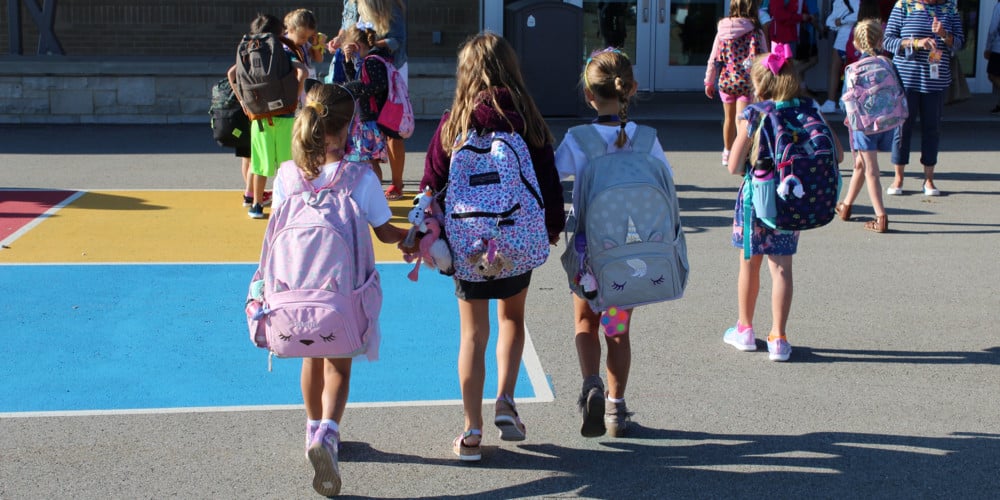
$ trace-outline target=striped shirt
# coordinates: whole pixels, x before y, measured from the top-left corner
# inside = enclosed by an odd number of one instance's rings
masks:
[[[953,53],[961,49],[965,39],[960,14],[957,9],[956,0],[945,0],[941,2],[914,0],[898,0],[892,10],[884,33],[883,48],[894,55],[893,62],[899,71],[904,88],[926,93],[944,90],[949,86],[951,79],[950,63]],[[924,49],[916,50],[904,49],[902,42],[907,39],[919,39],[933,37],[942,57],[938,67],[938,79],[930,79],[929,50]],[[943,39],[932,32],[931,27],[934,16],[942,23],[946,32],[953,36],[953,46],[949,49],[945,44]]]

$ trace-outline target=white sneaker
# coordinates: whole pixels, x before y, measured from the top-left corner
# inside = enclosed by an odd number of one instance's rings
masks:
[[[833,114],[838,112],[838,108],[836,102],[832,100],[827,100],[821,107],[821,112],[825,114]]]
[[[773,340],[768,340],[767,343],[769,355],[769,360],[774,361],[786,361],[789,359],[792,349],[790,345],[784,337],[780,337]]]
[[[756,350],[755,334],[752,328],[748,328],[740,332],[735,326],[728,329],[724,334],[723,341],[741,351],[747,352]]]

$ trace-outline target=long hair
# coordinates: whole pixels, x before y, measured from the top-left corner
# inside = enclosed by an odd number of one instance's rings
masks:
[[[306,178],[311,180],[317,177],[326,161],[326,156],[328,151],[327,138],[338,135],[351,123],[355,113],[355,101],[350,92],[340,85],[330,84],[317,84],[310,89],[306,96],[306,103],[296,114],[292,134],[292,156],[296,164],[304,173]],[[344,148],[343,143],[339,147]]]
[[[744,18],[752,20],[757,29],[761,29],[758,12],[760,0],[730,0],[730,7],[729,18]]]
[[[791,58],[787,60],[776,75],[767,67],[762,62],[769,54],[762,54],[757,57],[750,71],[752,81],[758,97],[762,100],[770,100],[781,101],[790,100],[799,96],[801,92],[798,74],[794,67],[794,62]]]
[[[516,110],[524,120],[524,130],[516,130],[530,146],[538,148],[554,142],[552,134],[527,90],[522,77],[517,56],[510,44],[502,37],[488,30],[468,38],[459,51],[456,78],[455,96],[451,107],[450,116],[442,128],[441,135],[441,144],[454,144],[457,138],[460,145],[468,135],[472,115],[477,104],[477,98],[481,92],[493,88],[506,88],[512,96]],[[505,115],[494,95],[489,102],[501,116]]]
[[[869,55],[877,55],[883,39],[883,30],[879,21],[875,18],[868,18],[857,22],[854,28],[854,44],[857,49],[864,54]]]
[[[394,9],[398,9],[399,15],[405,16],[405,3],[401,0],[357,0],[359,19],[372,23],[379,37],[383,37],[389,32],[391,23],[394,16]]]

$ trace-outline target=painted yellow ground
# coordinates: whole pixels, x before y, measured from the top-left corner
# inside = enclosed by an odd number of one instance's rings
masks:
[[[87,193],[49,217],[16,240],[0,253],[0,262],[33,263],[182,262],[256,262],[259,258],[261,243],[267,221],[247,218],[247,209],[240,206],[238,191],[98,191]],[[412,206],[412,196],[390,203],[393,210],[393,224],[409,228],[405,215]],[[402,262],[401,254],[394,245],[382,245],[373,237],[377,261],[382,262]]]

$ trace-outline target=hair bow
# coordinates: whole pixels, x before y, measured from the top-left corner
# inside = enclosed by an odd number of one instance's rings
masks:
[[[356,28],[363,31],[368,30],[372,30],[375,28],[374,27],[373,23],[369,22],[362,21],[358,21],[356,24]]]
[[[771,47],[771,51],[763,61],[764,66],[768,68],[775,75],[779,74],[782,68],[787,61],[792,58],[792,54],[790,45],[784,43],[772,42]]]

